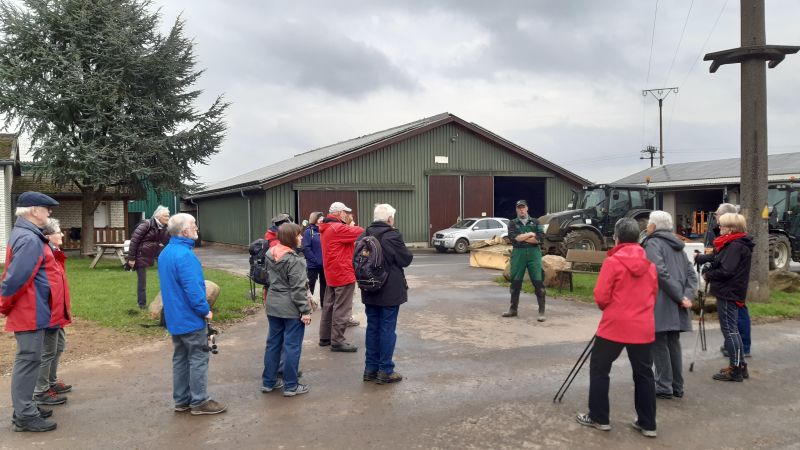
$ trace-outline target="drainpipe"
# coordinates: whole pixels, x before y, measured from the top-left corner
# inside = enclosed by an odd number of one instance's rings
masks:
[[[240,192],[241,197],[247,200],[247,228],[248,234],[247,239],[249,243],[251,239],[252,241],[251,224],[251,199],[247,196],[244,193],[244,192],[243,188]]]

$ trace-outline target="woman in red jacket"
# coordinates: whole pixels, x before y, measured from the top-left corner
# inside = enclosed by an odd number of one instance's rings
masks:
[[[576,419],[580,424],[606,431],[612,429],[609,420],[609,374],[613,363],[625,348],[632,368],[635,387],[635,407],[638,417],[631,425],[646,437],[656,437],[656,399],[651,348],[655,338],[655,327],[654,310],[658,285],[656,268],[648,259],[644,250],[638,243],[640,230],[636,221],[630,218],[623,218],[616,223],[614,235],[616,246],[608,252],[608,257],[603,264],[594,291],[595,301],[603,314],[596,333],[595,343],[591,353],[590,376],[589,412],[578,415]]]

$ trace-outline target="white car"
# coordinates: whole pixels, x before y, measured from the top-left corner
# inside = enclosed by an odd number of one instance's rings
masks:
[[[469,244],[476,241],[487,240],[491,239],[498,235],[505,238],[508,234],[508,227],[509,219],[494,217],[480,217],[478,218],[467,218],[460,221],[449,228],[437,231],[434,235],[431,244],[439,252],[443,253],[448,251],[448,249],[453,249],[458,253],[465,253],[468,249]]]

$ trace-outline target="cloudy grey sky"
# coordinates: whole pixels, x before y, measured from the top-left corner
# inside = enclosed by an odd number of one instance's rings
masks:
[[[447,111],[476,123],[592,181],[612,181],[649,166],[649,161],[638,160],[641,148],[649,144],[658,145],[658,101],[642,97],[641,89],[678,86],[681,92],[669,95],[664,108],[666,162],[681,162],[733,157],[739,154],[739,66],[725,66],[712,76],[702,54],[739,46],[739,2],[735,0],[527,0],[505,1],[454,0],[360,1],[153,0],[161,8],[166,27],[181,13],[189,35],[194,37],[199,65],[207,70],[198,85],[207,92],[200,107],[206,107],[219,92],[232,102],[228,115],[229,134],[219,154],[197,170],[202,182],[213,183],[315,148]],[[770,154],[800,151],[798,105],[800,101],[800,55],[795,55],[768,72]],[[767,43],[800,45],[800,3],[796,0],[767,1]]]

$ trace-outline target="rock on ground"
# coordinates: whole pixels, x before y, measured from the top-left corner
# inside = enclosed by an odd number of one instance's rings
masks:
[[[209,304],[212,309],[219,296],[220,288],[217,284],[209,280],[205,280],[206,292],[206,298]],[[150,315],[152,319],[159,319],[163,306],[161,293],[159,292],[150,304],[149,307]]]

